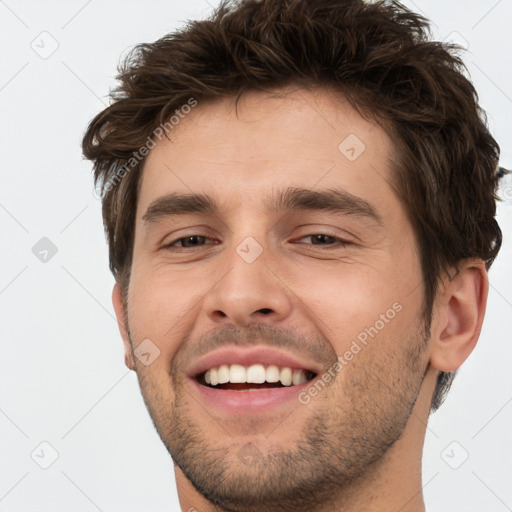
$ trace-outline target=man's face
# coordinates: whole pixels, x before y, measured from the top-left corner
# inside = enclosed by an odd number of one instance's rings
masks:
[[[236,114],[233,99],[198,105],[170,134],[173,142],[162,139],[147,157],[138,200],[132,268],[127,311],[130,339],[135,348],[144,341],[144,355],[134,358],[143,396],[155,425],[176,464],[203,495],[213,502],[233,510],[264,510],[271,503],[298,510],[300,504],[326,500],[334,490],[368,476],[406,429],[428,365],[427,339],[422,316],[423,285],[413,229],[392,185],[391,158],[394,151],[392,141],[380,126],[365,120],[347,102],[323,89],[315,92],[299,90],[280,97],[250,92],[242,97]],[[263,364],[265,378],[275,380],[276,366],[283,383],[206,385],[205,371],[227,364],[230,379],[237,380],[239,362],[245,368]],[[169,194],[208,195],[217,205],[217,211],[186,211],[173,214],[170,203],[154,202]],[[330,208],[322,208],[316,201],[327,191],[338,191],[330,197]],[[288,386],[286,367],[296,370],[296,385]],[[248,372],[257,381],[262,373],[261,365]]]

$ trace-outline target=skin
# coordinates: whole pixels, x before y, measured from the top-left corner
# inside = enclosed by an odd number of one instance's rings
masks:
[[[173,458],[181,508],[185,511],[379,511],[424,512],[421,476],[421,454],[432,396],[438,372],[456,370],[474,349],[481,328],[488,290],[486,270],[481,260],[461,261],[456,278],[441,280],[431,325],[427,327],[421,314],[424,290],[415,234],[401,201],[392,184],[393,141],[381,126],[363,118],[342,97],[324,89],[309,91],[299,89],[274,96],[253,91],[242,96],[236,113],[233,98],[198,105],[172,132],[172,142],[164,139],[147,155],[139,194],[132,268],[126,310],[118,283],[113,289],[113,302],[124,342],[126,366],[136,371],[144,399],[159,434]],[[233,415],[213,409],[198,397],[184,373],[198,354],[228,344],[240,347],[251,344],[270,345],[311,357],[326,370],[349,350],[356,337],[396,304],[401,310],[337,373],[336,378],[306,405],[294,400],[262,414]],[[371,204],[381,217],[380,225],[355,215],[305,211],[269,212],[263,204],[271,192],[292,186],[318,190],[341,188]],[[155,199],[172,192],[213,194],[222,207],[217,215],[192,213],[170,216],[152,224],[142,221],[147,208]],[[352,162],[337,147],[351,133],[365,143],[365,150]],[[264,250],[250,265],[236,251],[237,246],[250,235]],[[152,364],[145,366],[132,352],[146,338],[161,351]],[[192,235],[206,236],[188,249],[179,241],[174,250],[164,245]],[[256,455],[250,465],[242,462],[239,453],[249,445]],[[343,245],[328,237],[315,244],[310,235],[324,233],[346,241]]]

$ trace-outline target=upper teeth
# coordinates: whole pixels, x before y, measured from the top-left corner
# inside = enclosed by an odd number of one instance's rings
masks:
[[[287,386],[301,384],[308,381],[305,370],[292,369],[288,367],[279,368],[275,365],[271,365],[266,368],[261,364],[255,364],[247,367],[237,364],[228,365],[224,364],[216,368],[212,368],[206,372],[204,377],[207,384],[215,386],[219,384],[230,383],[253,383],[260,384],[265,382],[274,383],[280,381],[282,385]]]

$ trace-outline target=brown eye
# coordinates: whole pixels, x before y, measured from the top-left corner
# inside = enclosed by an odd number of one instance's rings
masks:
[[[182,237],[175,240],[166,245],[165,244],[165,248],[175,248],[173,247],[182,248],[188,248],[199,247],[203,246],[205,241],[209,239],[208,237],[201,235],[191,235],[186,237]]]
[[[350,245],[350,243],[339,238],[335,236],[324,233],[318,233],[304,236],[300,240],[310,239],[312,243],[306,243],[306,245],[325,246],[328,248],[335,248],[344,247]]]
[[[320,245],[331,244],[336,242],[336,238],[332,236],[324,234],[317,234],[313,235],[310,235],[304,238],[309,238],[312,240],[312,244],[315,245]]]

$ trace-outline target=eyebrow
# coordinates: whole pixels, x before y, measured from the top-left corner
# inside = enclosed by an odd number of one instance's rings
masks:
[[[285,190],[277,191],[263,203],[269,212],[275,213],[286,211],[312,211],[316,212],[325,211],[350,215],[372,221],[379,225],[383,224],[382,218],[373,205],[367,201],[344,190],[332,189],[318,191],[302,188],[290,187]],[[142,218],[145,224],[155,223],[172,215],[199,213],[218,215],[221,210],[215,198],[208,194],[185,194],[171,193],[158,198],[150,204]]]

